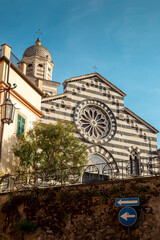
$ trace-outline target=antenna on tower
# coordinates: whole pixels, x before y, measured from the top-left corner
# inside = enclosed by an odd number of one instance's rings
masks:
[[[38,38],[40,38],[40,35],[44,34],[40,31],[40,29],[38,29],[38,31],[35,32],[38,34]]]

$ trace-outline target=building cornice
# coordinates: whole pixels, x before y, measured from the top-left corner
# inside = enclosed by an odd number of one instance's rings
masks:
[[[44,115],[42,112],[35,107],[29,102],[18,93],[17,94],[16,90],[12,89],[10,91],[11,96],[20,102],[25,106],[32,112],[40,118]],[[0,88],[7,88],[8,86],[6,83],[2,82],[0,82]]]
[[[44,95],[42,91],[35,85],[33,84],[29,78],[25,75],[24,75],[22,71],[20,70],[11,62],[11,65],[10,65],[15,72],[22,78],[23,78],[24,81],[28,83],[28,85],[30,85],[38,94],[42,96]],[[0,58],[0,62],[2,61],[6,61],[4,62],[9,63],[10,60],[4,56],[3,56],[1,57]]]
[[[155,133],[159,133],[159,131],[151,125],[137,115],[133,112],[127,108],[125,107],[124,106],[124,111],[125,111],[133,117],[143,124]]]
[[[43,98],[41,102],[43,103],[46,102],[54,100],[63,98],[67,97],[66,93],[62,93],[64,94],[60,94],[53,96]]]

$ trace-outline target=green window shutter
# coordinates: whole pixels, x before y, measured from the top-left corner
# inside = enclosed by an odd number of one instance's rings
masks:
[[[18,136],[23,133],[24,133],[25,127],[25,119],[19,114],[18,113],[17,127],[17,136]]]

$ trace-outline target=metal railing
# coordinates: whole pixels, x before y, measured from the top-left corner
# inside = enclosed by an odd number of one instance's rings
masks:
[[[18,64],[20,61],[11,51],[10,60],[17,68],[18,66]],[[0,56],[1,58],[2,49],[0,49]]]
[[[138,162],[122,161],[98,164],[81,166],[79,167],[72,167],[65,169],[60,169],[51,171],[31,173],[28,173],[13,175],[8,174],[0,177],[0,192],[7,192],[17,190],[22,190],[28,188],[40,188],[61,186],[79,184],[83,184],[99,182],[103,182],[112,181],[116,179],[130,179],[138,177],[145,177],[160,176],[160,163],[157,157],[150,159],[142,159]]]
[[[11,52],[10,59],[13,64],[17,67],[18,67],[18,63],[21,61]]]

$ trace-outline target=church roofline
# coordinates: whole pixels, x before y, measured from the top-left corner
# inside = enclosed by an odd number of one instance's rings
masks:
[[[133,117],[135,118],[142,123],[151,130],[156,133],[159,133],[159,131],[151,125],[137,115],[133,112],[127,108],[125,107],[124,106],[124,111],[125,111]]]
[[[49,101],[63,98],[67,96],[67,94],[65,93],[61,93],[63,94],[60,94],[53,96],[43,98],[41,102],[45,102]]]
[[[96,72],[96,73],[87,74],[75,77],[69,78],[71,79],[66,79],[63,83],[64,86],[66,83],[79,80],[93,77],[95,76],[99,78],[107,84],[117,92],[124,97],[127,95],[122,91],[109,81],[101,75],[100,74]]]
[[[40,78],[37,79],[39,79],[44,81],[44,82],[49,84],[50,86],[50,84],[53,85],[53,84],[57,86],[56,87],[60,86],[61,83],[54,81]]]

